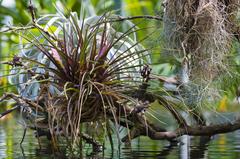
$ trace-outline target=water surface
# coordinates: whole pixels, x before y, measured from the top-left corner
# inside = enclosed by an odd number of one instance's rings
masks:
[[[143,137],[133,140],[131,146],[123,144],[118,148],[116,140],[115,143],[115,150],[112,152],[108,144],[106,144],[106,148],[104,153],[92,153],[91,148],[87,145],[82,152],[81,156],[85,158],[157,158],[164,159],[162,158],[171,159],[185,159],[189,158],[196,159],[200,158],[221,159],[240,159],[240,131],[236,131],[231,133],[217,135],[208,140],[208,138],[192,137],[183,136],[180,140],[178,144],[170,144],[166,141],[153,141],[146,137]],[[25,139],[21,147],[19,144],[22,138],[23,134],[23,127],[19,124],[17,120],[10,116],[9,116],[3,120],[0,120],[0,159],[5,158],[9,159],[22,158],[37,159],[60,158],[66,158],[61,155],[53,153],[50,145],[47,140],[43,138],[39,146],[38,140],[34,137],[34,132],[30,130],[27,131]]]

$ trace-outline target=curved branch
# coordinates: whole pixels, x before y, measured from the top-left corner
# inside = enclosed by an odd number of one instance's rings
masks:
[[[236,130],[240,129],[240,118],[232,122],[225,123],[221,124],[218,124],[206,126],[186,127],[188,128],[184,129],[180,129],[175,131],[178,137],[184,134],[186,135],[197,136],[210,136],[223,133],[227,133],[232,132]]]
[[[136,129],[133,129],[130,133],[131,140],[132,139],[138,137],[141,135],[147,136],[154,140],[165,140],[163,139],[170,140],[174,140],[174,139],[183,135],[198,136],[212,136],[218,134],[233,132],[234,131],[240,129],[240,118],[231,123],[231,122],[220,124],[211,125],[207,126],[199,126],[193,127],[189,126],[180,128],[175,130],[176,131],[159,132],[155,132],[151,130],[150,129],[147,133],[146,130],[147,129],[138,129],[136,132]],[[123,138],[122,141],[125,142],[129,140],[127,138]]]

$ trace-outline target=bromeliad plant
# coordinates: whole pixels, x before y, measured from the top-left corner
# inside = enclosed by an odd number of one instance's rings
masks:
[[[149,53],[131,36],[136,34],[136,27],[132,26],[124,33],[119,32],[109,19],[109,15],[100,16],[96,16],[88,18],[78,18],[77,13],[69,13],[68,17],[60,14],[54,15],[48,15],[36,20],[33,20],[33,24],[26,30],[21,30],[19,33],[22,40],[21,51],[13,60],[6,63],[13,66],[9,80],[18,87],[19,97],[9,93],[4,97],[13,97],[21,106],[22,110],[29,120],[26,121],[29,128],[37,129],[37,136],[46,135],[57,143],[57,136],[65,136],[73,144],[80,141],[81,136],[87,138],[82,132],[81,127],[82,123],[96,123],[110,132],[109,123],[112,122],[120,124],[122,122],[125,127],[130,127],[129,123],[125,122],[127,117],[139,103],[138,98],[133,98],[133,94],[141,83],[142,78],[139,72],[145,61],[149,59]]]

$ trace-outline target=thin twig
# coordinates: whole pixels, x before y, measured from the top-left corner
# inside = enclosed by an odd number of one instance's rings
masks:
[[[128,20],[143,19],[148,19],[161,21],[164,19],[162,17],[149,15],[139,15],[141,16],[137,16],[125,17],[117,16],[117,18],[109,18],[111,19],[107,22],[115,22]]]
[[[36,21],[36,15],[35,17],[36,13],[35,15],[35,9],[32,3],[32,0],[29,0],[29,4],[28,8],[31,14],[32,22],[35,23]]]
[[[1,30],[0,33],[13,32],[19,31],[32,29],[36,27],[34,26],[30,25],[32,26],[23,27],[19,27],[7,26],[5,30]]]
[[[15,110],[19,108],[19,105],[16,106],[0,114],[0,118],[1,118]]]
[[[153,20],[162,21],[163,19],[163,18],[158,16],[144,15],[139,15],[141,16],[137,16],[125,17],[118,16],[115,18],[109,18],[105,20],[101,21],[91,27],[95,27],[104,23],[120,22],[123,21],[129,20],[142,19],[146,19]]]
[[[22,145],[23,141],[24,141],[27,129],[26,125],[25,125],[22,139],[21,140],[20,145]]]

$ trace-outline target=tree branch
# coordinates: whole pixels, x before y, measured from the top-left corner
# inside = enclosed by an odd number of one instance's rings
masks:
[[[30,100],[30,99],[25,98],[20,96],[13,93],[6,93],[1,97],[0,98],[0,102],[1,102],[7,99],[11,99],[15,100],[17,104],[21,106],[25,105],[29,105],[30,106],[38,109],[42,111],[43,111],[45,110],[41,107],[43,106],[41,106],[35,102]]]
[[[166,139],[171,141],[172,140],[183,135],[198,136],[212,136],[217,134],[233,132],[234,131],[240,129],[240,118],[231,123],[231,122],[220,124],[211,125],[207,126],[198,126],[194,127],[188,126],[177,129],[175,131],[159,132],[155,132],[151,130],[147,132],[146,133],[146,129],[138,129],[137,132],[134,128],[130,133],[130,138],[133,139],[140,136],[141,135],[147,136],[154,140],[162,140]],[[121,140],[124,142],[128,141],[128,139],[126,137]]]
[[[189,135],[194,136],[210,136],[223,133],[227,133],[232,132],[236,130],[240,129],[240,118],[234,121],[235,122],[230,122],[221,124],[217,124],[213,125],[205,126],[187,127],[186,129],[181,128],[183,129],[176,130],[177,134],[177,136],[181,136],[181,134]]]

